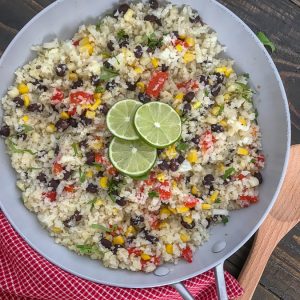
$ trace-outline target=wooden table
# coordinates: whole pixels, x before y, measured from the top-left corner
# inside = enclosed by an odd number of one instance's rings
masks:
[[[300,143],[300,100],[299,96],[300,88],[300,0],[221,0],[219,1],[243,19],[251,28],[255,32],[264,31],[267,35],[276,45],[277,50],[272,56],[279,70],[285,86],[288,96],[291,114],[292,128],[292,144]],[[275,250],[267,266],[259,285],[253,298],[254,300],[291,299],[300,299],[300,225],[298,224],[285,238],[278,246]],[[0,0],[0,56],[15,35],[32,17],[46,6],[55,1],[53,0]],[[251,244],[251,239],[248,243],[227,260],[226,267],[234,276],[238,276],[248,254]]]

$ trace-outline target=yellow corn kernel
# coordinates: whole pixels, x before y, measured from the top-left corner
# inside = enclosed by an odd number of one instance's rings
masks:
[[[30,103],[30,99],[29,95],[24,95],[23,98],[24,102],[24,106],[27,107],[28,107]]]
[[[223,67],[219,67],[215,69],[215,72],[223,74],[225,74],[225,73],[227,69],[224,65]]]
[[[176,157],[177,155],[176,146],[174,145],[170,146],[165,150],[165,152],[166,156],[170,159],[172,159]]]
[[[23,122],[26,123],[29,121],[29,116],[28,115],[24,115],[22,118]]]
[[[195,41],[194,38],[191,37],[187,37],[185,40],[185,41],[188,45],[189,47],[193,47],[195,45]]]
[[[93,97],[94,95],[94,100],[97,101],[97,100],[101,100],[101,98],[102,94],[100,93],[94,93]]]
[[[210,210],[211,208],[211,204],[207,204],[205,203],[201,205],[203,211],[204,210]]]
[[[223,97],[224,97],[224,101],[227,102],[229,99],[230,101],[230,94],[229,93],[225,93]]]
[[[224,173],[225,167],[223,163],[219,163],[218,165],[217,163],[217,168],[219,172]]]
[[[101,104],[102,103],[101,99],[98,99],[94,102],[95,103],[88,108],[92,111],[98,110],[97,109]]]
[[[184,40],[186,37],[186,35],[184,34],[179,34],[179,38],[182,40]]]
[[[160,210],[160,216],[166,218],[171,215],[171,211],[166,207],[162,207]]]
[[[91,44],[87,44],[83,46],[82,46],[79,48],[80,52],[88,52],[89,55],[92,55],[94,51],[94,46]]]
[[[167,244],[165,247],[167,253],[171,255],[173,254],[173,245],[171,244]]]
[[[103,149],[103,142],[102,140],[98,140],[94,142],[93,143],[91,146],[94,150],[99,150]]]
[[[70,74],[69,72],[69,80],[73,81],[77,81],[78,79],[78,75],[75,73],[71,72]]]
[[[184,54],[183,59],[185,64],[189,63],[195,60],[196,57],[195,54],[189,51],[188,51]]]
[[[223,126],[223,127],[227,127],[227,125],[228,125],[226,120],[224,119],[220,121],[219,124]]]
[[[239,118],[239,122],[244,126],[248,125],[247,124],[247,122],[244,117],[240,116]]]
[[[248,149],[240,147],[237,149],[237,154],[245,156],[249,154],[249,153]]]
[[[94,174],[92,170],[88,170],[85,174],[86,177],[88,178],[92,178]]]
[[[189,208],[183,205],[179,205],[181,206],[177,206],[176,209],[177,213],[185,213],[189,211]]]
[[[159,229],[167,228],[168,227],[168,223],[163,221],[164,222],[160,222],[159,225]]]
[[[182,101],[184,97],[184,93],[181,92],[179,93],[175,96],[175,100],[177,100],[181,102]]]
[[[225,72],[224,73],[226,77],[229,77],[233,71],[233,69],[231,68],[226,68]]]
[[[49,123],[51,124],[48,124],[46,128],[46,132],[51,133],[52,133],[56,132],[57,128],[56,127],[53,123]]]
[[[156,175],[156,179],[161,182],[164,182],[165,180],[165,174],[164,173],[160,173]]]
[[[189,223],[187,224],[191,224],[193,222],[193,218],[190,216],[186,216],[182,218],[184,222]]]
[[[143,82],[138,82],[137,85],[138,89],[142,92],[146,91],[145,90],[145,83]]]
[[[199,194],[199,191],[197,187],[196,186],[192,186],[191,193],[196,196],[197,195]]]
[[[84,46],[88,44],[90,44],[89,38],[88,37],[84,37],[86,38],[81,39],[79,43],[79,46]]]
[[[59,227],[55,227],[55,226],[51,228],[51,231],[54,233],[60,233],[64,231]]]
[[[154,68],[157,68],[159,65],[159,60],[157,58],[153,58],[152,57],[151,62]]]
[[[196,163],[198,160],[198,154],[196,149],[191,149],[188,154],[187,156],[187,160],[191,163]]]
[[[220,110],[220,106],[214,106],[211,111],[211,113],[215,116],[217,116],[219,114]]]
[[[135,67],[137,68],[134,68],[134,71],[138,74],[144,73],[143,72],[143,68],[139,67]]]
[[[29,93],[29,88],[26,84],[22,83],[21,82],[18,86],[18,90],[20,94],[25,94]]]
[[[86,110],[86,117],[89,119],[94,119],[96,115],[96,113],[97,112],[88,110],[87,112]]]
[[[132,236],[136,234],[136,229],[132,226],[130,225],[127,229],[125,233],[126,238],[127,237]]]
[[[66,119],[65,120],[70,118],[69,114],[66,112],[61,112],[60,116],[62,119]]]
[[[182,45],[178,44],[179,45],[175,45],[177,46],[175,47],[178,52],[182,52],[184,49]]]
[[[144,253],[142,254],[141,255],[141,259],[144,259],[142,260],[147,261],[151,259],[151,256],[147,255],[149,254]]]
[[[185,243],[189,241],[190,240],[190,236],[185,233],[181,233],[180,236],[181,241]]]
[[[212,195],[210,197],[210,202],[213,203],[215,202],[219,194],[219,191],[214,191]]]
[[[132,9],[128,9],[124,16],[124,20],[128,22],[130,22],[132,19],[134,12]]]
[[[95,206],[100,206],[104,204],[104,200],[101,199],[97,199],[95,202]]]
[[[196,101],[193,105],[193,109],[197,109],[201,107],[201,102],[200,101]]]
[[[172,212],[170,213],[176,214],[177,210],[176,212],[176,208],[168,207],[168,209]]]
[[[99,180],[99,184],[102,188],[106,189],[108,186],[108,177],[101,177]]]
[[[173,188],[177,188],[177,183],[174,179],[172,182],[172,186]]]
[[[113,244],[116,245],[123,245],[124,243],[125,242],[123,237],[119,235],[119,236],[114,237],[113,240]]]

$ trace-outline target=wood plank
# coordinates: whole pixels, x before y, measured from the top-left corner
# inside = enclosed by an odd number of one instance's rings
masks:
[[[263,286],[264,285],[259,284],[252,298],[252,300],[279,300],[280,298],[273,294]]]

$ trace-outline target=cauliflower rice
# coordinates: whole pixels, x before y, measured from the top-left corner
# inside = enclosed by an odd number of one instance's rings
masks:
[[[263,181],[260,172],[264,164],[264,157],[261,151],[261,138],[252,97],[252,91],[247,84],[249,74],[236,74],[233,68],[233,61],[219,55],[226,49],[217,41],[217,36],[189,6],[178,7],[170,4],[162,6],[153,0],[148,4],[122,4],[114,13],[103,18],[95,25],[82,25],[72,40],[60,41],[56,40],[33,48],[37,53],[37,57],[16,71],[16,80],[2,100],[4,111],[3,125],[0,134],[4,136],[12,164],[18,175],[17,185],[22,192],[22,198],[26,207],[37,215],[40,222],[59,243],[78,253],[102,261],[106,267],[151,272],[159,265],[165,262],[177,263],[180,258],[192,263],[192,252],[208,239],[208,227],[213,223],[227,223],[230,210],[248,206],[258,200],[257,186]],[[157,162],[148,177],[137,180],[118,173],[108,159],[108,146],[112,137],[106,126],[105,116],[112,104],[124,99],[135,99],[145,103],[151,101],[162,101],[172,106],[182,118],[182,139],[166,149],[158,150]],[[168,73],[168,77],[157,98],[147,92],[147,86],[153,74]]]

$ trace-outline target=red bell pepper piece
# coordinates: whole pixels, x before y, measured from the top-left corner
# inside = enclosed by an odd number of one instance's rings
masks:
[[[53,191],[48,191],[50,192],[45,192],[41,194],[46,198],[51,202],[52,202],[56,201],[57,193]]]
[[[80,40],[76,40],[71,43],[75,46],[78,46],[80,42]]]
[[[162,90],[164,85],[167,80],[169,76],[167,72],[157,71],[153,73],[152,77],[149,82],[146,90],[146,94],[153,97],[157,98]]]
[[[187,89],[197,90],[199,89],[199,85],[198,81],[194,80],[189,80],[189,81],[178,83],[176,85],[178,89],[184,89],[189,90]]]
[[[162,182],[159,186],[158,191],[160,200],[169,200],[171,197],[172,196],[170,184],[168,181],[166,181]]]
[[[56,162],[53,164],[52,170],[55,175],[56,175],[62,172],[63,170],[63,166],[60,164]]]
[[[205,153],[209,150],[213,148],[213,144],[216,142],[216,138],[213,135],[211,131],[207,130],[202,135],[200,139],[200,144],[202,152]]]
[[[258,197],[256,196],[244,195],[242,195],[238,198],[243,201],[248,201],[252,203],[256,203],[258,201]]]
[[[129,254],[129,255],[134,254],[136,256],[140,256],[143,252],[143,251],[137,248],[128,248],[127,250]]]
[[[74,185],[68,185],[64,187],[64,191],[71,193],[72,193],[76,190],[75,189]]]
[[[186,48],[190,48],[189,47],[188,43],[182,40],[178,39],[177,39],[171,43],[174,45],[172,46],[177,47],[175,46],[180,45]]]
[[[184,200],[184,205],[189,208],[194,208],[196,206],[199,201],[200,200],[196,198],[191,196],[188,196],[186,200],[185,202]]]
[[[193,258],[193,254],[191,249],[188,245],[186,248],[182,250],[181,254],[184,260],[185,259],[187,262],[192,263]]]
[[[56,88],[53,93],[51,100],[52,105],[53,104],[57,104],[63,100],[64,98],[64,94],[62,90]]]
[[[92,103],[94,99],[93,94],[82,91],[78,91],[70,94],[70,102],[74,104]]]

